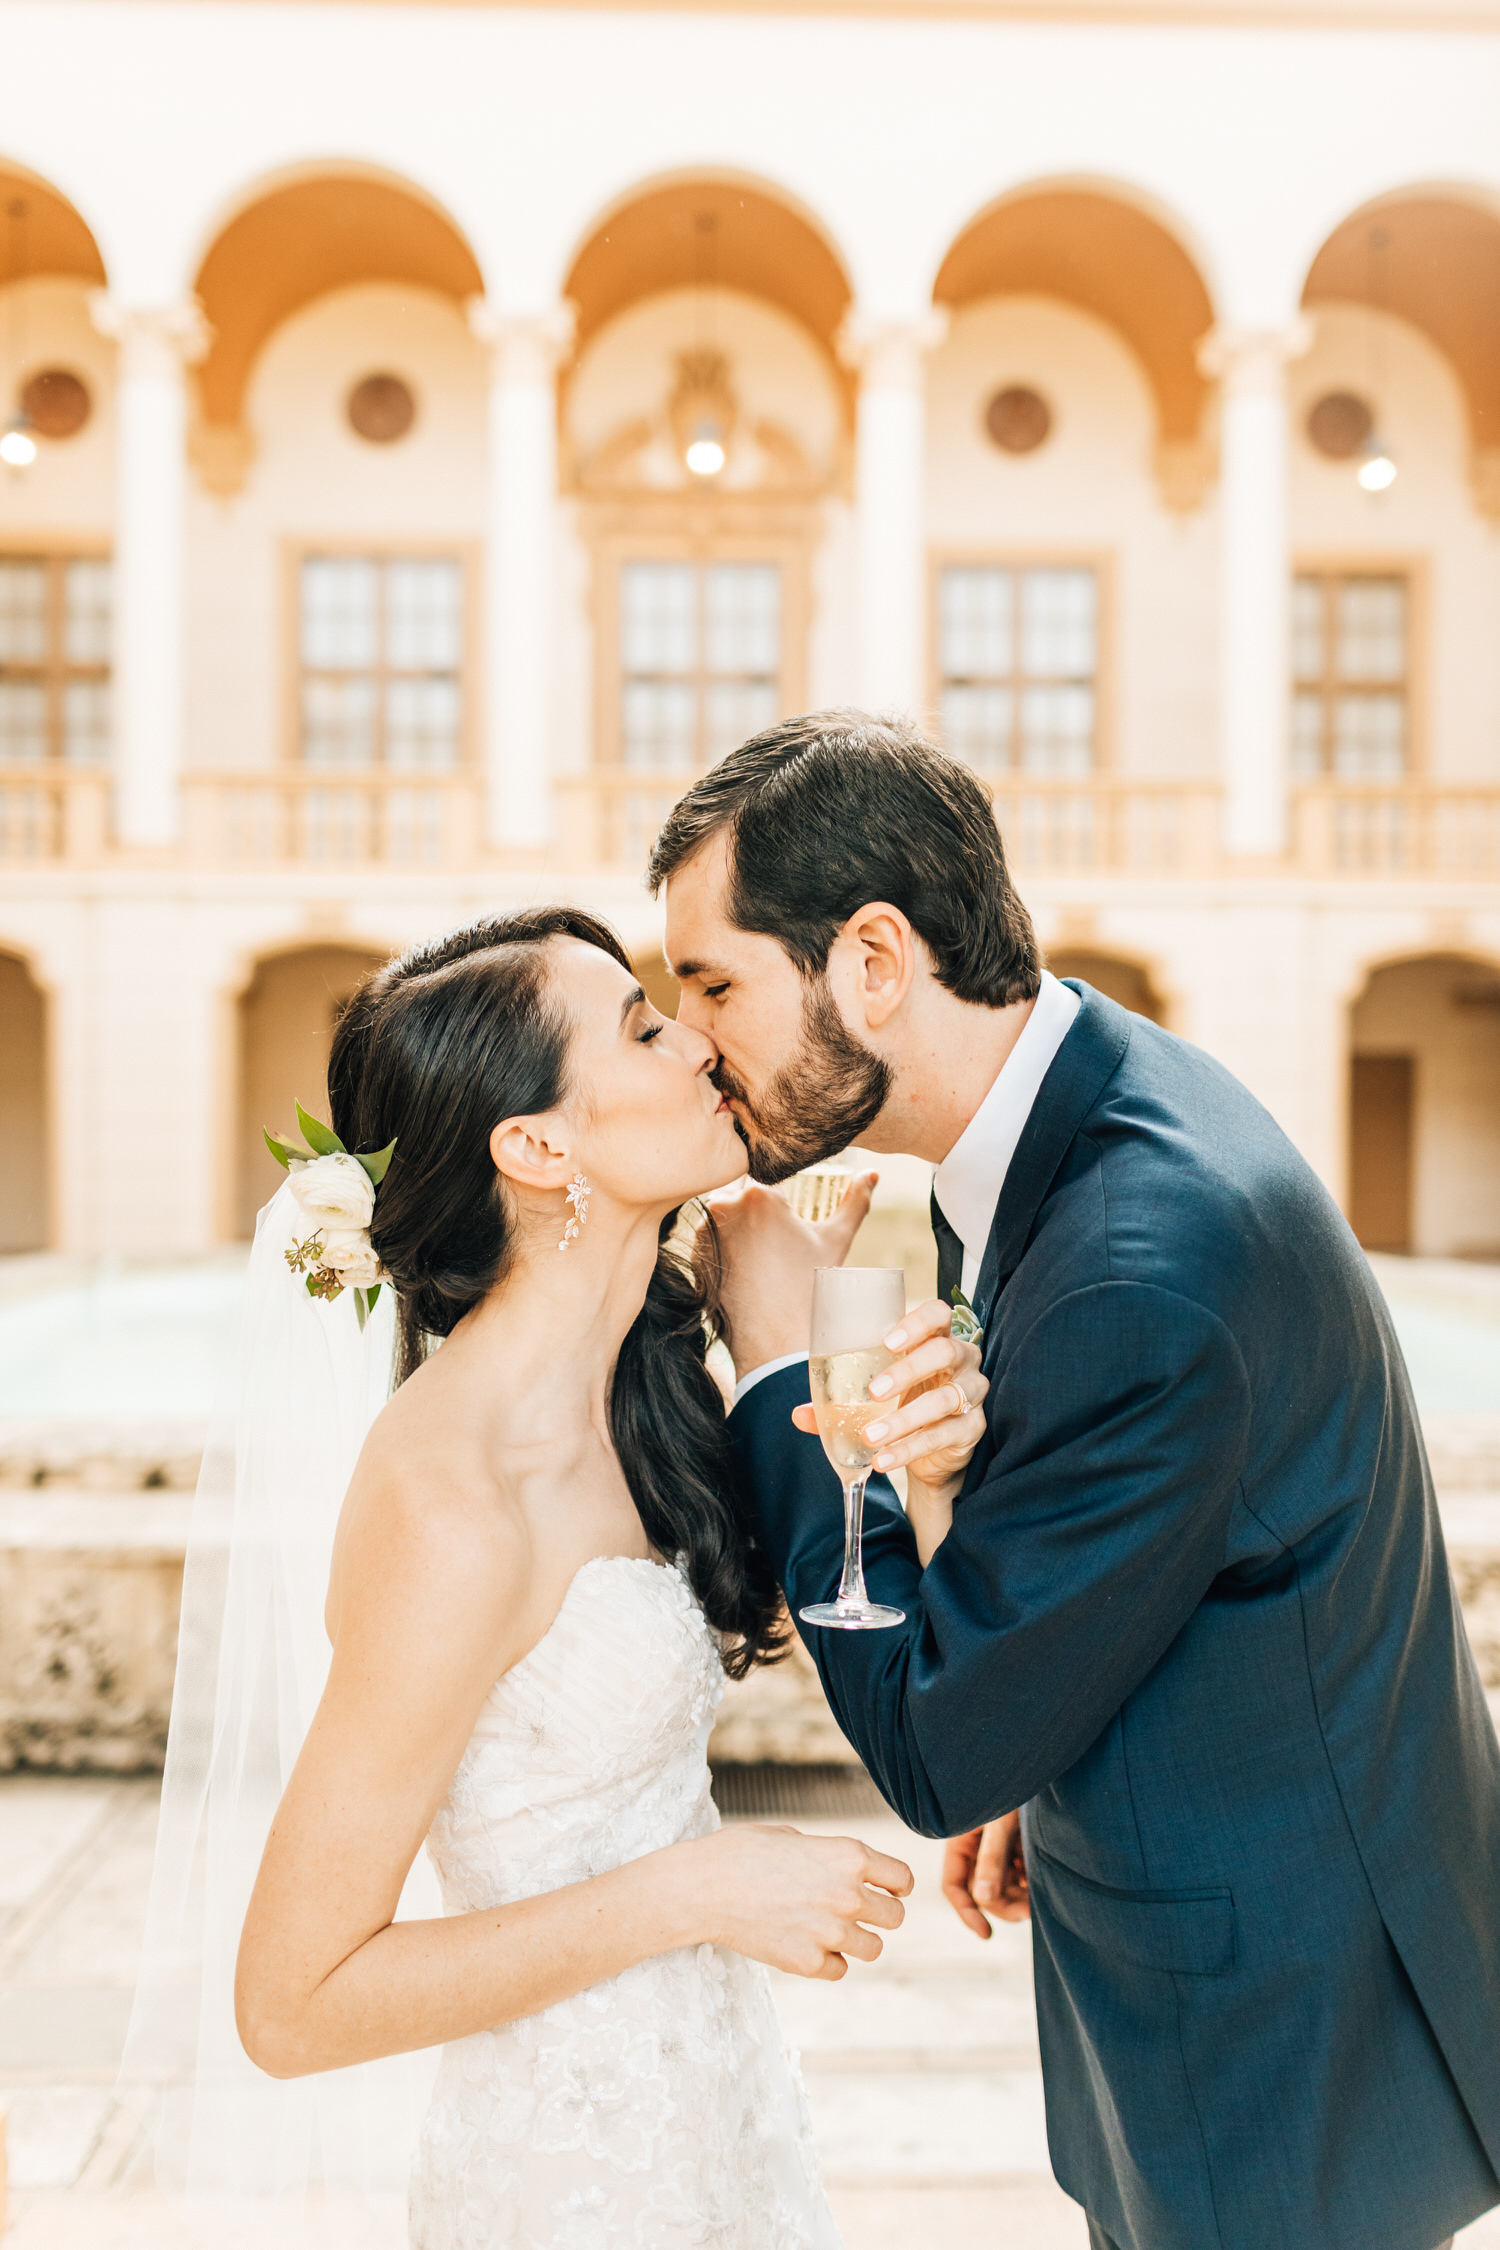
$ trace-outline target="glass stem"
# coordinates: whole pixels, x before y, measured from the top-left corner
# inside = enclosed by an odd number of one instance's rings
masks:
[[[844,1485],[845,1543],[843,1570],[837,1599],[840,1604],[865,1606],[868,1600],[863,1576],[861,1542],[863,1499],[869,1472],[867,1468],[863,1473]]]

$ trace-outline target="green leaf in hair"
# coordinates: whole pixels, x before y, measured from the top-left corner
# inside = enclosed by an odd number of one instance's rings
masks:
[[[298,1101],[295,1105],[297,1120],[309,1147],[319,1156],[341,1153],[347,1153],[341,1140],[331,1129],[309,1114]]]
[[[395,1138],[381,1151],[356,1155],[356,1161],[362,1166],[373,1185],[379,1187],[385,1176],[397,1144]]]

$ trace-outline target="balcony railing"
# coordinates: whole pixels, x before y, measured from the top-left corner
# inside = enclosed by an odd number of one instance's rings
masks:
[[[1221,792],[1209,783],[1106,774],[1080,778],[1004,776],[991,790],[1010,861],[1019,876],[1110,875],[1156,880],[1274,874],[1329,879],[1493,881],[1500,877],[1500,784],[1405,780],[1387,783],[1329,780],[1293,790],[1286,857],[1249,863],[1225,859],[1220,842]],[[0,766],[0,866],[136,864],[153,859],[201,869],[344,868],[453,872],[508,863],[484,842],[483,784],[478,773],[415,775],[278,768],[252,773],[193,772],[184,778],[183,842],[169,852],[143,855],[122,851],[109,840],[109,776],[97,769]],[[557,836],[545,862],[560,870],[637,871],[688,778],[680,774],[597,769],[556,780]]]

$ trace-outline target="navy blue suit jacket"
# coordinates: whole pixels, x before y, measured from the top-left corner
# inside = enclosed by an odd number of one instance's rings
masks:
[[[1045,1080],[1007,1175],[976,1297],[987,1300],[988,1437],[974,1456],[950,1533],[924,1574],[894,1494],[872,1482],[865,1566],[871,1595],[907,1610],[905,1627],[859,1634],[803,1629],[835,1714],[891,1805],[917,1831],[948,1836],[1023,1805],[1050,2147],[1058,2179],[1124,2250],[1426,2250],[1500,2198],[1500,1754],[1452,1587],[1406,1369],[1371,1271],[1332,1201],[1265,1111],[1208,1056],[1079,986],[1083,1004]],[[833,1594],[842,1557],[839,1490],[818,1446],[788,1420],[807,1379],[797,1368],[753,1387],[730,1420],[746,1508],[796,1610]]]

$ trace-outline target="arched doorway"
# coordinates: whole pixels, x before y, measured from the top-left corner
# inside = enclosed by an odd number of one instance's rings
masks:
[[[285,1177],[263,1146],[262,1127],[286,1131],[296,1138],[294,1103],[299,1100],[316,1115],[327,1118],[326,1070],[333,1028],[355,987],[386,957],[366,949],[322,944],[262,959],[238,1004],[240,1113],[238,1137],[239,1163],[236,1203],[237,1235],[253,1237],[256,1213]]]
[[[47,1239],[46,1003],[22,959],[0,952],[0,1152],[0,1253],[30,1252],[45,1247]]]
[[[1461,957],[1439,955],[1376,968],[1351,1012],[1349,1219],[1357,1237],[1369,1249],[1436,1255],[1500,1259],[1500,969]]]
[[[1066,946],[1048,953],[1046,965],[1056,977],[1081,979],[1129,1011],[1159,1025],[1165,1024],[1166,1008],[1143,966],[1135,962],[1093,949]]]

